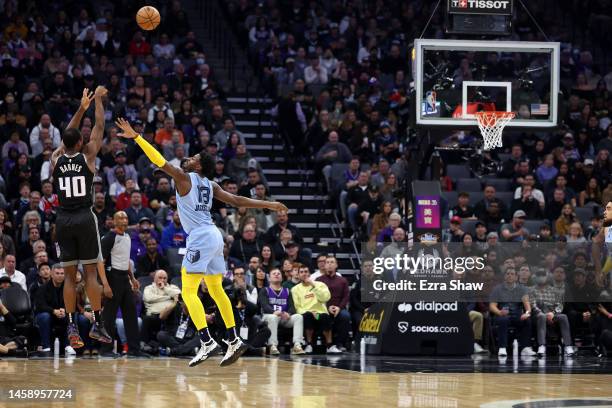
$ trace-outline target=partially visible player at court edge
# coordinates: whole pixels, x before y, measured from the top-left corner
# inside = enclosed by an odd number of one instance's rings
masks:
[[[612,271],[612,200],[605,205],[604,214],[603,226],[597,235],[593,237],[592,254],[595,270],[595,274],[596,280],[599,286],[603,285],[605,281],[605,276]],[[601,263],[601,250],[603,245],[605,245],[607,251],[605,263],[602,267]],[[612,275],[609,283],[612,288]]]
[[[102,97],[108,92],[104,87],[98,85],[92,98],[88,89],[84,89],[80,107],[63,133],[62,144],[53,154],[51,159],[53,183],[58,196],[59,204],[56,226],[56,235],[60,252],[60,258],[65,271],[64,294],[64,301],[69,318],[68,333],[70,344],[73,348],[83,347],[84,343],[80,336],[76,322],[76,279],[77,267],[80,262],[83,266],[86,292],[94,312],[94,322],[89,334],[90,338],[109,344],[112,340],[105,330],[101,315],[101,295],[100,286],[97,279],[99,263],[101,259],[101,249],[96,216],[92,213],[93,197],[93,179],[95,172],[95,160],[102,143],[105,121]],[[88,143],[84,146],[83,137],[78,129],[80,122],[92,99],[95,99],[95,124]],[[102,272],[101,277],[105,293],[111,293],[105,276]]]
[[[227,340],[222,340],[229,346],[220,365],[225,366],[233,363],[249,348],[237,334],[231,303],[222,286],[222,278],[226,271],[223,250],[224,245],[221,233],[213,223],[210,212],[213,198],[236,207],[265,208],[275,211],[288,211],[287,207],[279,202],[260,201],[234,195],[225,191],[216,183],[211,181],[215,168],[215,159],[204,151],[186,160],[184,167],[188,173],[168,163],[158,151],[143,138],[135,132],[126,120],[119,118],[116,125],[124,131],[118,136],[134,139],[151,161],[174,179],[176,186],[177,205],[183,227],[188,234],[186,252],[181,269],[182,281],[182,296],[200,336],[201,348],[188,365],[192,367],[206,360],[219,346],[209,333],[204,308],[197,294],[202,278],[219,309],[227,330]]]

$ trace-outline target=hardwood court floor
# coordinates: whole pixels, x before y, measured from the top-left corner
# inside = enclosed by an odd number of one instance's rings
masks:
[[[4,396],[9,388],[73,388],[76,393],[76,402],[0,402],[0,407],[138,407],[155,408],[212,407],[235,408],[252,406],[282,408],[368,407],[478,407],[488,402],[487,407],[523,406],[502,404],[501,400],[518,400],[546,398],[568,399],[573,398],[593,399],[612,396],[612,374],[499,374],[478,372],[474,373],[365,373],[297,362],[263,358],[244,358],[233,366],[222,368],[218,366],[219,358],[214,358],[194,368],[187,368],[187,360],[166,358],[146,360],[103,360],[79,359],[69,362],[65,359],[53,360],[32,360],[10,359],[0,361],[0,385]],[[582,403],[581,407],[612,406],[612,397],[606,402]],[[540,407],[574,406],[565,402],[545,405],[534,404],[525,406]]]

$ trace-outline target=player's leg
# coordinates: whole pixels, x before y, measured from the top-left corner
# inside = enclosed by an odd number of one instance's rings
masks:
[[[198,292],[203,274],[199,273],[188,273],[183,266],[181,270],[182,284],[182,298],[189,312],[190,317],[199,333],[201,346],[197,354],[189,363],[190,367],[196,366],[204,361],[215,351],[221,348],[211,336],[207,326],[205,311],[202,302],[198,296]]]
[[[227,343],[228,348],[224,357],[221,362],[222,366],[230,365],[236,361],[248,349],[248,345],[241,340],[236,331],[233,310],[230,300],[222,286],[223,275],[220,272],[213,275],[205,275],[204,280],[211,296],[215,302],[219,310],[227,330],[227,340],[223,340]],[[214,265],[208,269],[215,272]]]
[[[83,264],[85,284],[85,289],[93,311],[94,321],[90,330],[89,336],[93,339],[100,341],[102,343],[111,343],[112,339],[106,330],[101,312],[101,296],[102,290],[98,281],[97,260],[93,263]]]
[[[101,313],[101,301],[102,289],[98,281],[98,265],[101,259],[101,250],[100,239],[98,230],[97,219],[90,209],[74,215],[76,223],[79,227],[78,254],[80,263],[83,265],[86,292],[93,310],[94,321],[89,334],[90,337],[103,343],[111,343],[112,339],[108,334],[105,327]]]
[[[70,218],[60,213],[57,220],[56,234],[58,243],[60,250],[60,256],[64,272],[64,285],[63,290],[64,304],[69,321],[68,320],[67,336],[71,347],[76,349],[84,346],[84,343],[79,334],[76,315],[76,303],[77,299],[76,286],[76,281],[78,257],[77,237],[73,233],[74,229],[72,227]]]

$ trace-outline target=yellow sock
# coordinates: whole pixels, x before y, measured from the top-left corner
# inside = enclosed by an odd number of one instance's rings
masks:
[[[205,311],[202,303],[198,296],[198,291],[202,278],[202,274],[187,274],[185,268],[182,268],[181,272],[182,278],[182,298],[186,305],[192,320],[197,330],[200,330],[207,327]]]
[[[204,280],[211,296],[215,302],[220,312],[226,327],[229,328],[235,327],[235,324],[233,310],[231,303],[227,295],[222,286],[222,277],[221,273],[216,275],[205,275]]]

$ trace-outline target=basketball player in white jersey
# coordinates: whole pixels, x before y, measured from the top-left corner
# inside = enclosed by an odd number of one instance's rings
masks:
[[[175,180],[177,205],[183,227],[188,234],[186,252],[181,269],[182,285],[182,296],[200,336],[201,347],[195,357],[190,361],[189,366],[195,366],[205,360],[220,347],[210,335],[203,306],[197,294],[202,279],[204,279],[209,292],[217,305],[227,329],[227,351],[221,362],[221,366],[232,364],[249,348],[236,333],[233,311],[230,301],[222,286],[222,278],[226,271],[223,253],[224,243],[220,232],[213,222],[210,214],[213,198],[236,207],[265,208],[275,211],[287,211],[287,207],[279,202],[260,201],[234,195],[225,191],[216,183],[211,181],[215,168],[215,159],[204,151],[188,159],[184,166],[189,172],[187,173],[167,162],[157,150],[133,130],[130,124],[124,119],[118,119],[117,124],[123,132],[119,136],[132,139],[138,144],[149,159],[162,170]]]
[[[592,256],[595,268],[595,273],[596,283],[601,287],[604,283],[605,275],[612,270],[612,200],[605,205],[604,214],[603,226],[601,230],[593,239],[592,252]],[[602,245],[605,245],[607,253],[604,265],[601,264],[601,253]]]

